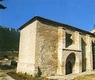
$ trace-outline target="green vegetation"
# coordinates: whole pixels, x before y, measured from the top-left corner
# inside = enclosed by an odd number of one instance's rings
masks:
[[[10,61],[13,57],[16,58],[17,58],[18,54],[19,46],[19,40],[20,34],[17,30],[12,28],[8,28],[0,26],[0,60],[4,59],[5,57],[9,59]],[[6,66],[5,67],[6,69]]]
[[[0,4],[0,9],[6,9],[6,7],[4,5]],[[0,0],[0,1],[4,1],[5,0]]]
[[[8,56],[8,59],[12,59],[13,57],[17,57],[18,55],[18,51],[14,52],[16,51],[0,51],[0,59],[3,58],[5,57],[3,56]]]
[[[4,28],[0,26],[0,51],[18,51],[19,41],[19,32],[17,31],[15,31],[15,29],[10,28],[11,30],[10,32],[9,28]]]
[[[15,69],[17,67],[10,65],[0,65],[0,69],[2,70],[6,70]]]
[[[31,75],[23,74],[19,74],[21,73],[17,74],[16,72],[8,72],[7,74],[13,78],[17,80],[52,80],[50,79],[49,79],[41,77],[32,77]],[[54,79],[53,78],[53,80],[54,80]]]
[[[74,79],[72,80],[95,80],[95,74],[91,74],[89,75],[81,76],[77,77]]]

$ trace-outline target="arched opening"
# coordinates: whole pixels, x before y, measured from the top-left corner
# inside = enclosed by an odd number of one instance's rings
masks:
[[[66,66],[65,64],[66,71],[66,75],[69,74],[71,74],[73,72],[73,68],[75,63],[75,55],[76,54],[72,53],[67,57],[66,62]]]
[[[81,42],[82,54],[82,72],[86,71],[86,44],[84,40],[83,39],[82,37]]]

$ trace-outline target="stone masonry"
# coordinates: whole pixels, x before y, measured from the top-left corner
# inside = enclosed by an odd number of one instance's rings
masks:
[[[88,72],[93,70],[94,68],[93,64],[94,62],[94,55],[93,46],[95,42],[95,38],[94,31],[91,33],[74,27],[64,24],[56,22],[51,20],[45,19],[41,17],[36,16],[19,28],[21,30],[20,35],[19,55],[19,59],[17,67],[17,73],[26,73],[30,75],[37,76],[37,75],[42,76],[49,76],[64,75],[76,73],[81,73],[86,71]]]

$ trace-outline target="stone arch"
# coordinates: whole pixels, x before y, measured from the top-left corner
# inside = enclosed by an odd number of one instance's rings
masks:
[[[65,68],[66,72],[66,74],[70,74],[73,73],[74,69],[75,61],[76,57],[75,59],[75,53],[70,53],[72,54],[69,54],[66,60]]]

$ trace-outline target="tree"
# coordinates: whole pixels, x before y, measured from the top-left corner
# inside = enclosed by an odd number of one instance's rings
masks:
[[[4,5],[0,4],[0,9],[6,9],[6,7]],[[4,1],[2,0],[0,0],[0,1]]]

